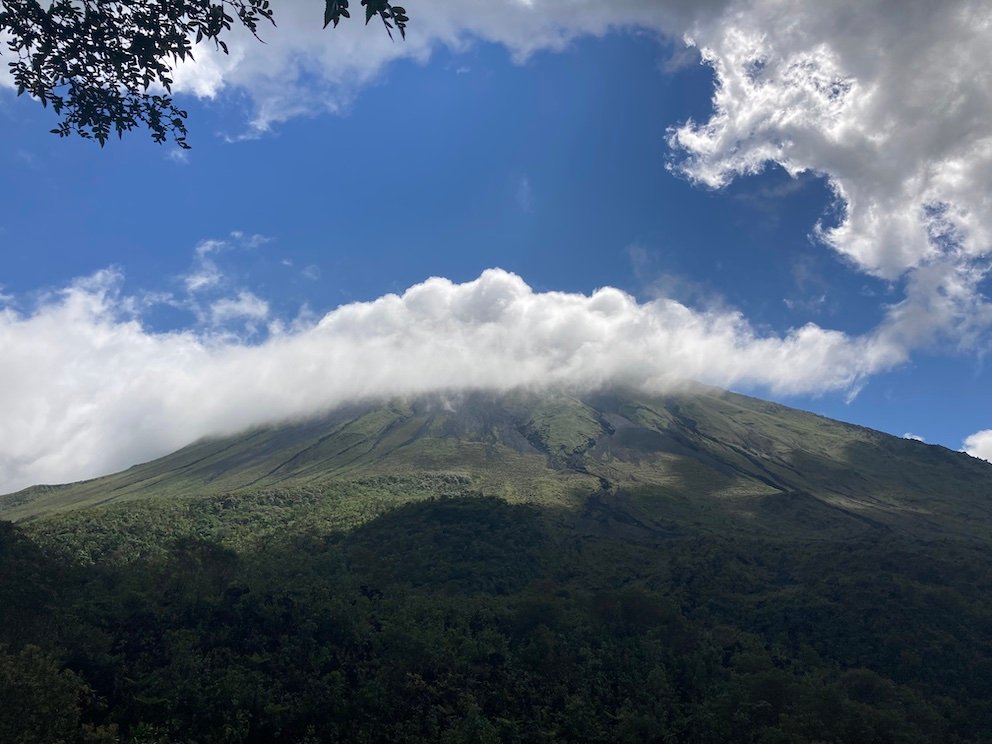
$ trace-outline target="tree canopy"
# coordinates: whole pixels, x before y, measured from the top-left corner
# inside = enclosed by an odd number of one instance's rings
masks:
[[[146,126],[155,142],[174,141],[180,148],[188,149],[187,112],[176,105],[171,95],[174,65],[194,57],[192,48],[203,41],[212,42],[216,48],[228,54],[227,36],[238,23],[258,38],[261,24],[277,25],[270,0],[55,0],[45,7],[37,0],[0,0],[0,31],[13,58],[8,64],[19,95],[26,93],[46,107],[50,105],[61,120],[52,132],[62,137],[76,135],[105,144],[114,131],[117,135]],[[367,23],[378,16],[391,38],[394,28],[404,39],[408,17],[404,8],[383,0],[361,0]],[[349,0],[325,0],[323,23],[325,28],[350,17]]]

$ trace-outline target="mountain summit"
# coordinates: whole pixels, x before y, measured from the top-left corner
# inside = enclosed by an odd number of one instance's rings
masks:
[[[675,394],[656,397],[618,390],[585,395],[529,391],[502,394],[473,392],[351,405],[305,421],[263,427],[233,436],[203,440],[164,457],[107,477],[61,486],[38,486],[0,497],[0,516],[16,520],[68,510],[133,500],[245,494],[288,489],[358,488],[387,479],[398,498],[441,492],[452,483],[511,501],[582,509],[633,534],[686,528],[813,533],[895,529],[921,536],[986,535],[992,512],[992,466],[962,453],[893,436],[737,394],[706,388]]]

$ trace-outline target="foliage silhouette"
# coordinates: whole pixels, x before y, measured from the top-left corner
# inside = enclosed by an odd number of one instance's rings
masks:
[[[38,0],[3,0],[0,4],[0,34],[8,35],[7,46],[14,59],[9,65],[18,95],[26,93],[46,107],[50,105],[61,119],[53,132],[64,138],[73,134],[105,144],[113,132],[119,136],[138,127],[147,127],[154,142],[174,141],[180,148],[188,148],[187,112],[176,105],[171,95],[174,64],[193,58],[193,47],[206,39],[226,54],[231,30],[238,23],[258,38],[261,23],[276,24],[270,0],[55,0],[45,9]],[[380,18],[391,38],[394,27],[405,38],[408,17],[404,9],[384,0],[362,0],[367,24],[374,16]],[[324,27],[349,17],[348,0],[325,0]]]

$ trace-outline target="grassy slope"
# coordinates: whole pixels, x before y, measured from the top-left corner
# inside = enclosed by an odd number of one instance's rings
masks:
[[[696,394],[650,398],[617,392],[592,395],[581,400],[563,395],[467,395],[455,406],[425,399],[343,409],[311,421],[263,428],[232,437],[201,441],[172,454],[113,475],[66,486],[39,487],[0,498],[0,517],[16,520],[141,499],[190,498],[228,494],[254,495],[297,488],[312,494],[349,494],[368,500],[370,479],[389,477],[413,494],[429,494],[418,484],[424,476],[454,477],[477,491],[513,500],[584,509],[593,494],[621,520],[642,522],[646,529],[670,530],[675,525],[816,533],[895,528],[921,535],[989,536],[992,466],[957,452],[895,437],[739,395],[706,390]]]

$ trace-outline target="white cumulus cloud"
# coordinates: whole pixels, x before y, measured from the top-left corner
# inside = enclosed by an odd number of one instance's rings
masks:
[[[963,450],[974,457],[983,459],[992,462],[992,429],[988,429],[979,431],[967,437],[961,446]]]
[[[992,4],[978,0],[950,0],[939,4],[917,0],[839,0],[827,3],[810,0],[743,0],[731,3],[722,14],[697,17],[685,34],[717,75],[713,114],[705,122],[690,121],[671,129],[672,168],[700,185],[716,188],[775,164],[794,176],[808,172],[826,178],[837,199],[837,217],[826,217],[813,231],[844,260],[864,272],[905,285],[907,295],[898,312],[903,333],[923,337],[946,336],[962,346],[975,343],[992,322],[989,305],[979,289],[992,257],[992,132]]]
[[[734,3],[724,15],[699,19],[687,33],[718,77],[713,116],[704,123],[689,122],[673,131],[672,144],[687,156],[680,166],[690,178],[715,188],[740,175],[757,172],[773,162],[793,174],[810,171],[826,175],[844,209],[839,225],[822,228],[822,239],[863,269],[886,278],[896,278],[908,269],[949,256],[959,259],[987,254],[992,248],[992,222],[987,184],[992,173],[992,132],[987,125],[992,108],[992,6],[982,1],[962,0],[934,3],[917,0],[839,0],[829,3],[806,0],[755,0]]]
[[[0,308],[0,457],[0,493],[38,482],[63,482],[105,473],[166,453],[205,435],[235,432],[259,423],[307,415],[354,399],[472,388],[503,390],[519,386],[563,386],[578,390],[618,383],[658,392],[692,379],[723,386],[743,383],[787,393],[853,388],[865,377],[905,358],[882,333],[858,338],[809,324],[779,336],[759,333],[734,311],[698,311],[666,298],[642,303],[620,290],[605,287],[589,295],[535,291],[516,275],[495,268],[462,285],[437,277],[374,301],[343,305],[314,321],[287,327],[273,322],[264,341],[254,344],[210,328],[156,333],[145,327],[135,309],[145,305],[122,292],[122,275],[108,270],[75,282],[27,313]],[[265,318],[269,310],[260,298],[245,295],[218,312]]]

